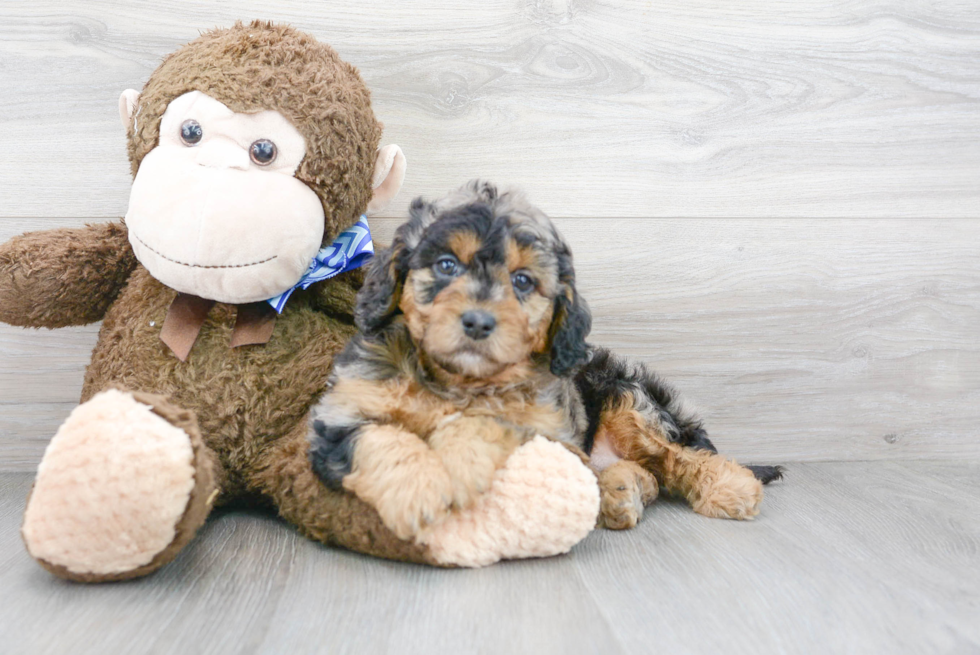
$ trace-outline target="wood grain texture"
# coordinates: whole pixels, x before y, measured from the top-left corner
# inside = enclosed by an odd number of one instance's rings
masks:
[[[114,585],[86,586],[56,581],[29,558],[16,534],[30,475],[0,474],[0,641],[10,653],[208,652],[221,653],[610,653],[969,653],[980,649],[980,570],[975,565],[980,546],[979,465],[947,462],[800,464],[792,467],[787,480],[769,488],[761,516],[755,522],[739,523],[699,517],[678,502],[658,501],[633,532],[594,532],[567,557],[506,563],[481,570],[439,570],[376,560],[314,544],[267,515],[235,512],[214,518],[176,561],[148,579]]]
[[[595,341],[650,364],[674,383],[703,415],[718,444],[733,457],[763,461],[979,456],[980,358],[975,334],[980,303],[980,221],[928,222],[932,216],[977,216],[980,185],[980,11],[973,3],[902,4],[881,0],[721,3],[697,2],[620,3],[494,0],[460,13],[452,3],[303,3],[200,5],[174,1],[123,3],[108,0],[66,3],[5,1],[0,11],[0,139],[21,157],[0,158],[0,241],[23,231],[105,220],[125,213],[130,182],[115,107],[119,89],[140,85],[162,56],[206,27],[256,15],[292,22],[331,43],[364,71],[390,139],[404,146],[411,160],[405,189],[375,229],[384,241],[413,195],[437,196],[471,176],[518,182],[557,220],[576,250],[581,286],[595,312]],[[0,326],[0,470],[33,470],[48,439],[76,400],[98,326],[42,333]],[[649,220],[669,216],[778,216],[781,220]],[[791,216],[890,216],[882,221],[786,220]]]
[[[616,621],[621,642],[627,652],[642,652],[653,643],[658,652],[811,653],[965,653],[980,650],[980,623],[976,622],[980,569],[974,563],[980,542],[980,515],[975,511],[980,470],[975,463],[962,466],[936,462],[907,463],[854,463],[793,466],[784,485],[769,487],[761,518],[756,524],[734,523],[689,525],[683,516],[666,515],[661,505],[645,520],[659,523],[655,534],[648,522],[628,533],[596,532],[581,547],[575,564],[604,614]]]
[[[120,91],[140,87],[163,56],[204,29],[254,17],[287,21],[332,44],[364,73],[389,141],[403,145],[410,162],[405,190],[388,215],[399,216],[412,194],[438,194],[474,176],[522,183],[556,216],[975,216],[980,187],[980,5],[972,2],[901,2],[890,0],[715,1],[490,0],[463,11],[448,0],[403,4],[372,0],[357,3],[250,0],[228,4],[167,0],[124,2],[116,0],[6,0],[0,7],[0,140],[13,155],[0,158],[2,216],[112,216],[125,212],[129,179],[116,107]]]
[[[747,462],[965,457],[980,459],[980,340],[980,220],[723,220],[559,219],[557,223],[574,249],[580,288],[594,313],[593,341],[646,363],[677,386],[689,403],[701,413],[716,444],[726,453]],[[39,332],[0,325],[0,470],[33,471],[49,438],[79,396],[83,372],[98,333],[96,326]],[[0,219],[0,241],[30,226],[35,221]],[[378,243],[388,242],[399,220],[373,220]],[[40,226],[64,225],[63,220],[44,220]]]
[[[834,0],[746,1],[488,0],[465,8],[450,0],[196,3],[186,0],[6,0],[0,4],[0,242],[20,232],[111,219],[126,212],[130,182],[116,103],[122,89],[141,86],[162,57],[206,28],[255,17],[287,21],[332,44],[364,73],[388,142],[400,143],[410,159],[404,191],[374,227],[381,242],[389,238],[413,195],[438,196],[473,176],[521,185],[559,224],[575,250],[580,286],[595,314],[594,341],[652,365],[698,408],[722,451],[746,461],[893,460],[792,465],[787,481],[769,488],[761,517],[751,524],[703,519],[676,502],[658,502],[634,532],[596,532],[566,557],[504,564],[480,571],[444,571],[384,562],[313,544],[266,514],[232,512],[214,518],[175,562],[147,580],[95,587],[58,582],[29,559],[18,536],[24,498],[47,441],[75,405],[98,325],[49,332],[0,327],[0,649],[12,653],[280,653],[650,653],[977,652],[980,648],[980,513],[980,341],[980,220],[929,220],[979,217],[980,207],[980,4],[963,1]]]

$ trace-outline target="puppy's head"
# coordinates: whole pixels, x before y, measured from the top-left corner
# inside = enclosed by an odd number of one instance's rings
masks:
[[[367,334],[379,331],[401,312],[415,342],[431,361],[451,374],[471,379],[484,379],[525,367],[534,358],[548,357],[551,373],[564,376],[588,358],[586,339],[592,320],[584,300],[576,293],[571,250],[545,215],[514,192],[499,194],[492,185],[473,181],[452,195],[432,203],[417,199],[412,203],[410,220],[398,229],[392,247],[379,253],[372,262],[358,298],[355,316],[358,327]]]

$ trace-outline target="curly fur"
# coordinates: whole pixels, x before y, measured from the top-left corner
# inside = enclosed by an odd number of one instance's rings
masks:
[[[780,475],[777,467],[746,468],[719,456],[698,419],[682,410],[673,391],[641,365],[630,365],[585,342],[592,323],[586,303],[577,292],[570,248],[545,215],[519,195],[476,181],[440,201],[413,201],[410,220],[398,229],[391,249],[380,254],[370,267],[357,301],[355,318],[360,331],[337,360],[329,391],[316,407],[310,454],[314,471],[328,484],[349,489],[378,509],[385,523],[401,536],[422,538],[429,527],[447,518],[452,508],[467,508],[513,448],[537,434],[592,452],[598,444],[611,463],[594,460],[603,496],[601,524],[615,529],[635,526],[644,505],[656,498],[659,486],[685,497],[696,511],[713,517],[752,518],[763,495],[758,477],[768,481]],[[522,289],[516,281],[519,274],[531,276],[533,289]],[[475,314],[484,316],[489,333],[472,327]],[[453,273],[446,273],[441,266],[448,261]]]

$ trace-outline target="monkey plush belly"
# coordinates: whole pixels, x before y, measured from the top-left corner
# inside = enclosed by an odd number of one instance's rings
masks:
[[[354,326],[312,309],[305,294],[296,293],[278,320],[272,337],[267,344],[232,348],[229,344],[237,312],[232,305],[217,304],[208,316],[186,362],[181,362],[160,339],[163,322],[176,293],[153,278],[140,266],[106,315],[85,379],[81,402],[110,387],[161,395],[196,414],[204,442],[215,451],[233,478],[247,478],[247,472],[263,449],[305,421],[310,407],[324,391],[333,357],[355,331]]]

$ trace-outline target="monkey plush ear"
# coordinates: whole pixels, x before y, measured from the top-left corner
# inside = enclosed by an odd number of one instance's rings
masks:
[[[119,99],[119,108],[120,118],[123,125],[124,129],[128,129],[131,123],[134,110],[140,96],[140,92],[133,89],[127,89],[121,95]]]
[[[391,201],[399,191],[403,183],[406,170],[406,159],[399,146],[392,144],[379,148],[372,183],[374,193],[366,212],[369,217],[383,210]]]

